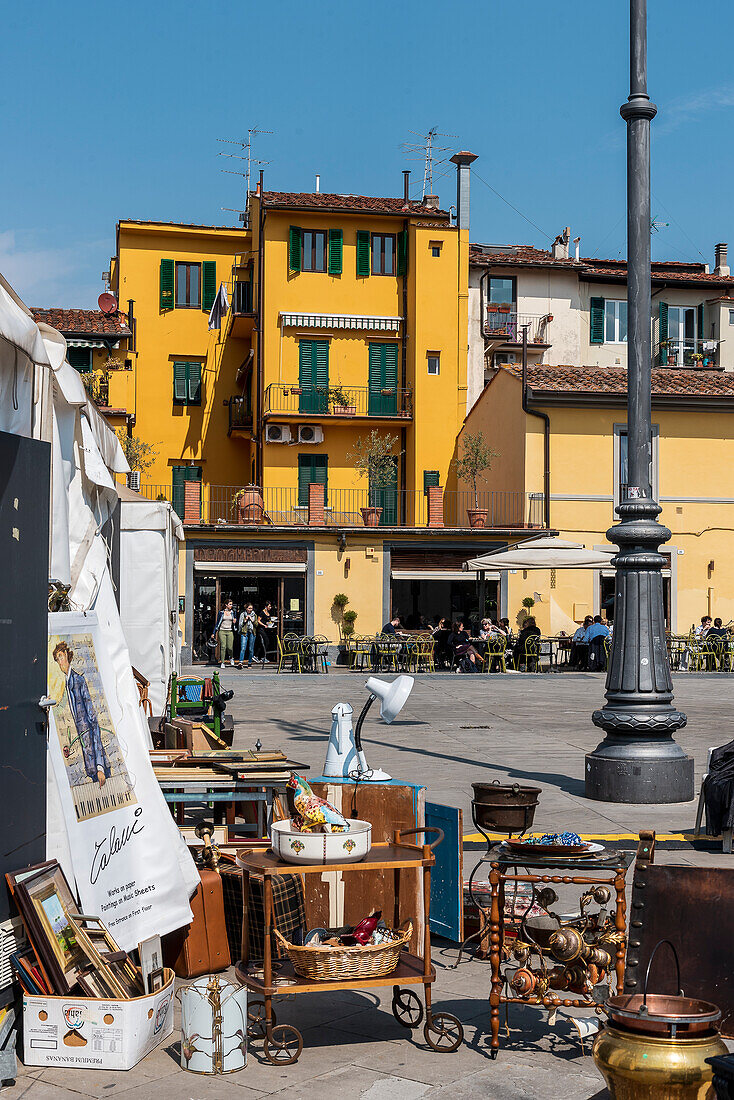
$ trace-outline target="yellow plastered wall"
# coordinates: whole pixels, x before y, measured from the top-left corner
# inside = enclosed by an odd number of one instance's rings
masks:
[[[316,539],[314,544],[315,558],[314,605],[315,632],[326,636],[333,642],[338,641],[340,616],[333,604],[333,597],[340,592],[346,594],[350,600],[346,609],[356,611],[358,616],[354,624],[355,634],[376,634],[382,625],[383,540],[360,541],[354,544],[348,539],[346,549],[340,551],[335,537]],[[366,552],[369,547],[373,552],[369,557]]]
[[[240,391],[235,381],[237,369],[247,356],[250,340],[223,340],[224,330],[208,332],[208,313],[201,309],[160,309],[160,262],[162,258],[193,262],[216,261],[216,284],[230,284],[233,256],[251,247],[249,235],[245,231],[121,222],[118,236],[117,290],[122,308],[133,298],[137,329],[137,348],[132,381],[132,396],[128,380],[126,407],[136,416],[134,433],[157,448],[159,454],[154,466],[146,473],[146,482],[171,486],[171,465],[191,461],[203,466],[203,481],[216,485],[242,484],[250,479],[249,444],[237,437],[228,437],[228,410],[224,402]],[[202,406],[175,405],[173,401],[173,362],[177,360],[199,361],[202,365]]]

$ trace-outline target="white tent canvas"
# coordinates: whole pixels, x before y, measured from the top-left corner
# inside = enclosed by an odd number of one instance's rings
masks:
[[[464,571],[512,570],[516,569],[531,570],[609,568],[613,557],[618,552],[614,549],[598,551],[593,549],[588,549],[581,544],[554,537],[539,537],[525,540],[508,549],[466,561],[463,565]]]
[[[120,605],[122,624],[133,666],[150,681],[149,696],[155,716],[163,713],[170,675],[180,669],[180,638],[178,624],[178,546],[183,540],[183,529],[179,517],[167,501],[151,501],[125,488],[118,487],[121,503],[120,528]]]

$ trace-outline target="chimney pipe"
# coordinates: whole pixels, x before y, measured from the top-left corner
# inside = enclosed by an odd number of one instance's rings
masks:
[[[581,237],[576,237],[578,238],[574,238],[575,252],[575,260],[578,262],[580,259],[580,243]]]
[[[410,175],[411,174],[410,170],[403,170],[404,183],[403,192],[404,203],[407,204],[409,203],[409,197]]]
[[[470,183],[470,166],[478,157],[467,151],[462,151],[452,156],[451,161],[457,165],[457,216],[456,223],[459,230],[469,231],[469,205]]]
[[[728,244],[723,242],[717,244],[715,248],[715,267],[714,274],[724,277],[730,277],[730,268],[728,264]]]
[[[563,231],[555,240],[553,246],[553,259],[569,259],[570,227],[565,227]]]
[[[320,192],[320,175],[316,173],[315,182],[315,192],[318,193]]]

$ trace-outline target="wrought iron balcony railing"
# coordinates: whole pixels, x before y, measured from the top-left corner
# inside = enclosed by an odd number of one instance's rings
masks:
[[[719,348],[719,341],[710,339],[706,340],[701,339],[693,340],[668,339],[658,343],[654,349],[653,362],[655,366],[684,367],[707,369],[720,369]]]
[[[366,387],[318,386],[303,386],[287,383],[273,383],[266,388],[264,399],[264,415],[301,415],[311,417],[379,417],[409,419],[413,414],[412,391],[395,387],[376,389]]]
[[[523,326],[528,325],[528,343],[550,344],[549,326],[553,319],[552,313],[540,315],[519,313],[502,306],[488,305],[485,319],[484,332],[485,336],[495,341],[501,339],[507,343],[521,343]]]

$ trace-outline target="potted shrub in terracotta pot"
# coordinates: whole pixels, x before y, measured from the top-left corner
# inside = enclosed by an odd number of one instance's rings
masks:
[[[264,510],[264,503],[261,488],[255,485],[248,485],[239,490],[233,495],[232,502],[237,524],[261,523]]]
[[[356,415],[356,406],[352,402],[351,395],[349,391],[340,386],[329,388],[328,397],[332,407],[332,414],[339,416],[352,416]]]
[[[366,439],[358,436],[354,452],[346,454],[346,458],[353,463],[358,476],[368,479],[368,506],[360,509],[364,524],[369,527],[378,526],[384,508],[377,503],[380,498],[380,493],[395,486],[396,472],[396,459],[401,452],[395,453],[394,449],[398,441],[397,435],[382,435],[374,428]]]
[[[479,432],[475,435],[468,434],[463,437],[461,457],[455,463],[457,478],[461,481],[469,481],[472,486],[474,501],[474,508],[467,508],[467,514],[471,528],[482,528],[486,526],[488,510],[479,506],[479,498],[477,482],[477,478],[480,473],[491,468],[492,460],[500,455],[486,444],[483,437],[483,433]]]

